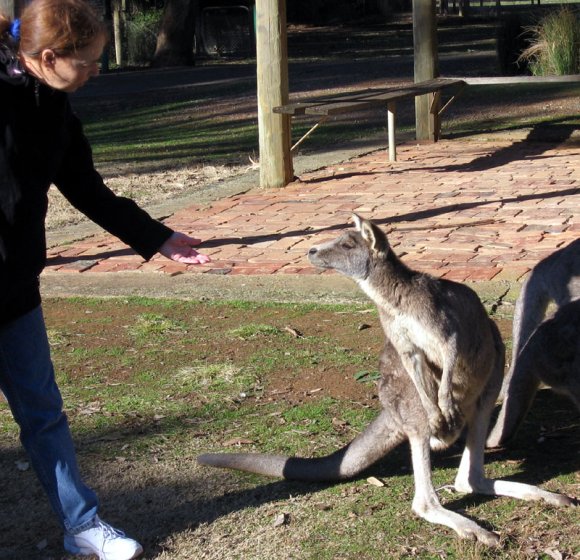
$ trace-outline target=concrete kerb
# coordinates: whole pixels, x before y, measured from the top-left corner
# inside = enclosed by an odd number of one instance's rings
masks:
[[[351,304],[371,305],[370,301],[354,282],[337,274],[298,276],[289,275],[247,276],[240,275],[184,274],[172,277],[165,274],[132,272],[108,274],[85,272],[81,274],[44,274],[41,281],[43,297],[94,297],[115,298],[146,297],[166,299],[203,301],[208,300],[290,303]],[[520,283],[504,281],[480,281],[467,284],[476,291],[490,312],[511,316],[520,288]]]

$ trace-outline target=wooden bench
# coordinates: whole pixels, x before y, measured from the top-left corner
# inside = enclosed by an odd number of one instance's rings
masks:
[[[426,81],[385,88],[374,88],[361,91],[321,97],[307,101],[287,104],[273,109],[275,113],[297,116],[312,115],[320,117],[318,122],[305,133],[291,148],[292,153],[317,128],[332,116],[370,109],[380,109],[387,108],[389,161],[396,161],[396,140],[395,136],[396,116],[396,102],[422,95],[431,95],[430,109],[436,123],[435,130],[435,141],[439,136],[439,125],[440,115],[466,85],[466,80],[457,78],[438,78]],[[439,109],[442,90],[457,90],[443,107]]]

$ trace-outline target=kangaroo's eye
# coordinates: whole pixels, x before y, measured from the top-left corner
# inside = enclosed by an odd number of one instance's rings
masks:
[[[354,249],[355,245],[351,242],[342,242],[341,244],[341,248],[348,250]]]

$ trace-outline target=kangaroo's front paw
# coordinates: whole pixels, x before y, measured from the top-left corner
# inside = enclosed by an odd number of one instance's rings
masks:
[[[445,432],[447,426],[446,421],[444,417],[439,410],[429,412],[428,416],[428,420],[431,433],[433,436],[437,436],[440,434]]]
[[[447,427],[450,431],[454,431],[462,427],[464,423],[464,417],[459,408],[452,399],[442,397],[440,394],[439,403],[439,407],[443,418]]]
[[[464,418],[459,408],[454,406],[448,409],[442,410],[442,414],[444,417],[449,430],[451,431],[455,431],[463,426],[464,422]]]

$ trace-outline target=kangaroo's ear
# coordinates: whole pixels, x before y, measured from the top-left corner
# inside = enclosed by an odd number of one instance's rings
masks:
[[[355,213],[353,213],[352,216],[352,220],[355,226],[357,231],[361,232],[362,230],[362,225],[365,220],[362,217]]]
[[[357,230],[361,233],[363,238],[374,253],[385,253],[388,251],[389,247],[388,241],[385,233],[375,224],[369,220],[363,218],[354,213],[352,217]]]

